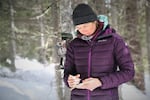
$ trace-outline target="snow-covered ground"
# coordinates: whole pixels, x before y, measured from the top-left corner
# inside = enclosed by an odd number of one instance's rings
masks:
[[[35,60],[30,60],[26,58],[22,59],[24,58],[17,57],[16,59],[16,63],[17,71],[14,73],[13,73],[6,68],[2,67],[0,67],[0,100],[60,100],[59,97],[59,93],[60,93],[58,89],[55,73],[55,66],[56,68],[57,64],[52,64],[45,66],[37,61]],[[149,89],[147,89],[146,94],[143,93],[134,86],[130,84],[124,84],[121,86],[122,96],[123,100],[150,100],[148,99],[150,96],[149,92],[150,93]],[[150,80],[146,80],[147,83],[146,88],[150,88]],[[146,79],[150,79],[147,75],[146,78]]]
[[[147,97],[149,96],[143,93],[134,86],[132,85],[127,84],[123,84],[122,87],[122,96],[123,100],[149,100],[150,97]]]
[[[16,65],[17,71],[14,73],[13,73],[9,70],[7,68],[1,67],[0,70],[0,100],[59,100],[58,97],[56,82],[55,77],[55,68],[53,67],[57,66],[55,64],[51,64],[46,66],[42,65],[42,64],[35,60],[23,59],[19,57],[17,57],[16,60]]]

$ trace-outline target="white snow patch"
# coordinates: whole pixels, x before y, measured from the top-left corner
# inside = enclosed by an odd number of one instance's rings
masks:
[[[132,85],[127,84],[123,84],[121,87],[122,95],[123,100],[149,100],[150,97],[149,97],[143,93],[138,89],[134,86]]]

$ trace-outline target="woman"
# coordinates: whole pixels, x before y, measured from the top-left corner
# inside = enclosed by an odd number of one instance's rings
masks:
[[[121,37],[108,25],[107,26],[105,22],[100,21],[95,13],[89,5],[85,4],[81,4],[77,5],[73,12],[72,18],[74,24],[77,31],[77,38],[71,41],[67,49],[64,73],[64,80],[66,84],[71,90],[71,100],[119,100],[118,91],[118,86],[122,84],[123,83],[130,81],[134,76],[134,67],[130,52],[127,46]]]

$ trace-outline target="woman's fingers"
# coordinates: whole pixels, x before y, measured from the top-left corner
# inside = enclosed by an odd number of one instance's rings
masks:
[[[80,74],[75,75],[77,76],[69,75],[68,80],[69,87],[72,87],[70,88],[75,87],[78,83],[79,85],[79,83],[81,79],[80,78]]]

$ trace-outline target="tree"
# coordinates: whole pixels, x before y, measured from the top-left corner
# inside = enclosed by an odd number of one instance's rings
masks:
[[[127,41],[132,53],[132,57],[135,65],[135,71],[136,69],[135,77],[133,81],[136,86],[142,90],[144,90],[144,69],[142,60],[141,56],[142,58],[142,52],[140,40],[140,36],[137,25],[139,24],[138,21],[138,16],[139,18],[137,4],[137,0],[127,0],[126,3],[126,10],[125,8],[126,13],[125,20],[127,23],[124,25],[126,25],[125,28],[126,33],[124,34],[126,34],[125,38]]]
[[[148,51],[147,49],[148,53],[147,52],[148,56],[148,60],[149,64],[148,63],[149,67],[148,65],[149,71],[150,74],[150,53],[149,55],[150,49],[150,0],[145,1],[147,2],[146,5],[146,26],[147,40],[147,47]]]
[[[38,2],[40,10],[40,15],[36,16],[37,21],[39,22],[40,36],[40,42],[41,46],[39,52],[40,56],[39,54],[39,59],[41,63],[46,64],[47,64],[46,54],[45,41],[46,41],[45,38],[44,30],[45,30],[44,24],[44,20],[45,14],[49,11],[50,7],[50,6],[43,12],[42,13],[43,9],[43,6],[41,2],[40,1]]]
[[[95,10],[97,14],[101,14],[108,15],[108,6],[110,5],[106,5],[106,0],[88,0],[90,5],[93,6],[91,7],[95,9],[93,10]]]
[[[2,1],[2,0],[0,2],[0,10],[1,8],[0,13],[0,36],[1,34],[0,39],[0,64],[2,64],[4,66],[10,66],[10,62],[7,62],[8,59],[10,59],[10,55],[9,46],[10,42],[7,40],[10,40],[10,8],[9,1],[7,0]]]
[[[12,69],[10,70],[14,72],[16,70],[15,66],[15,62],[16,50],[16,40],[15,42],[16,35],[14,29],[15,24],[14,21],[14,11],[13,4],[13,0],[9,0],[10,6],[10,15],[11,21],[10,19],[11,23],[10,21],[11,25],[11,33],[10,31],[11,35],[11,39],[10,43],[11,41],[10,51],[12,51],[11,54],[11,67],[10,68]]]

